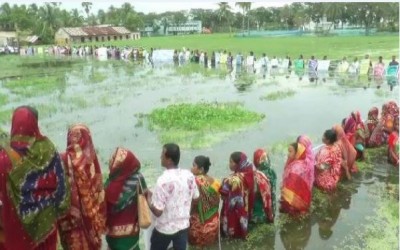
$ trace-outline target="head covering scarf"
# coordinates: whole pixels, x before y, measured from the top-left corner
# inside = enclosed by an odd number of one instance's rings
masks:
[[[54,235],[56,240],[56,221],[68,211],[70,201],[69,186],[65,176],[65,170],[54,145],[49,139],[41,134],[38,127],[37,110],[27,106],[23,106],[16,109],[13,114],[12,121],[10,146],[0,152],[0,170],[2,178],[7,178],[0,181],[7,184],[1,186],[1,194],[3,205],[3,221],[6,241],[5,247],[11,249],[30,249],[44,244],[49,247],[55,244]]]
[[[310,139],[307,135],[302,135],[298,137],[297,142],[305,146],[305,153],[306,157],[305,161],[308,171],[309,176],[306,178],[311,181],[310,182],[309,184],[311,189],[314,181],[314,173],[315,159],[314,154],[312,148],[313,147],[312,143]]]
[[[220,192],[225,198],[223,202],[223,207],[221,212],[222,222],[222,231],[228,236],[240,238],[246,238],[248,231],[248,220],[251,218],[254,205],[255,194],[254,170],[255,169],[252,163],[248,161],[247,157],[244,153],[240,153],[240,158],[238,163],[235,163],[232,171],[236,172],[224,180]]]
[[[77,124],[71,126],[68,131],[67,140],[67,148],[66,152],[68,159],[68,168],[72,170],[74,180],[77,187],[81,208],[80,207],[84,227],[87,233],[87,236],[93,249],[99,249],[101,245],[101,236],[105,231],[106,209],[104,198],[104,192],[102,182],[102,176],[99,163],[97,157],[92,141],[89,129],[84,124]]]
[[[146,184],[143,177],[139,172],[141,165],[139,161],[133,153],[129,150],[124,148],[118,147],[110,159],[109,167],[110,173],[105,185],[105,189],[107,206],[107,236],[115,238],[114,243],[116,243],[117,239],[124,236],[139,236],[138,211],[137,201],[138,199],[138,190],[141,192],[140,188],[146,189]],[[109,247],[113,248],[109,243]]]
[[[306,148],[303,144],[297,142],[297,150],[294,159],[288,159],[285,166],[284,170],[281,193],[281,211],[294,215],[298,215],[299,213],[303,213],[308,211],[311,203],[311,189],[310,185],[311,181],[311,177],[306,162],[307,157]]]
[[[272,211],[273,217],[275,217],[276,203],[276,185],[277,179],[276,172],[272,169],[269,157],[267,153],[264,149],[258,149],[254,152],[253,157],[253,161],[259,171],[261,171],[268,178],[271,188]]]
[[[249,194],[248,193],[249,201],[248,203],[249,207],[249,215],[251,219],[251,217],[254,204],[255,195],[254,190],[255,192],[255,187],[254,172],[255,168],[253,164],[249,161],[246,155],[242,151],[241,155],[240,160],[238,164],[236,164],[235,171],[235,172],[240,173],[242,174],[245,181],[245,186],[247,187]]]
[[[141,166],[139,161],[134,154],[130,151],[126,149],[122,148],[117,148],[110,161],[109,169],[110,173],[105,185],[106,199],[108,203],[113,204],[113,208],[111,212],[116,212],[120,211],[124,209],[133,202],[135,197],[137,198],[137,194],[138,176],[134,176],[139,172]]]

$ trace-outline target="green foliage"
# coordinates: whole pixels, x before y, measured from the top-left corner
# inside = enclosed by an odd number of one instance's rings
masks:
[[[98,83],[103,81],[108,78],[107,77],[106,75],[99,72],[93,72],[95,73],[91,74],[89,78],[91,83]]]
[[[10,122],[11,118],[12,112],[11,110],[7,110],[3,111],[0,111],[0,124],[4,124]]]
[[[266,100],[273,101],[275,100],[287,98],[293,96],[296,92],[292,90],[283,90],[285,91],[280,91],[272,92],[264,96],[260,97],[260,100]]]
[[[0,93],[0,106],[7,104],[9,100],[8,95]]]
[[[159,108],[152,111],[148,117],[150,128],[154,129],[161,132],[160,137],[162,142],[174,141],[186,147],[198,148],[211,145],[214,142],[221,140],[219,136],[223,137],[231,131],[235,131],[245,126],[262,120],[265,116],[245,110],[239,103],[199,103],[197,104],[178,104],[170,105],[165,108]]]
[[[18,79],[10,80],[4,83],[3,86],[9,89],[13,93],[25,97],[30,97],[47,94],[59,90],[61,85],[65,79],[58,76],[41,76],[43,77],[36,76],[31,77],[23,77]]]

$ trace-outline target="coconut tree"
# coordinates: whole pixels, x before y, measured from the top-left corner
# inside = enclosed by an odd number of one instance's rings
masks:
[[[82,2],[81,5],[85,12],[87,16],[87,18],[89,18],[89,14],[92,7],[92,2]]]
[[[228,25],[230,33],[231,33],[231,24],[232,16],[231,7],[228,2],[220,2],[219,4],[218,2],[219,9],[218,7],[217,13],[218,19],[220,23],[225,23],[225,25]]]
[[[236,2],[236,4],[235,5],[241,8],[243,13],[243,22],[242,20],[243,31],[245,30],[244,25],[245,17],[247,17],[247,22],[248,20],[247,25],[248,31],[249,33],[249,18],[247,14],[248,14],[248,12],[251,8],[251,2]]]

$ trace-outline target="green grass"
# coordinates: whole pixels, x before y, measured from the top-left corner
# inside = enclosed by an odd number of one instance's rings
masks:
[[[264,96],[262,96],[261,95],[260,100],[265,100],[272,101],[287,98],[293,96],[296,92],[292,90],[283,90],[285,91],[280,91],[272,92]]]
[[[106,78],[107,80],[107,76],[104,74],[99,72],[95,72],[91,75],[90,75],[89,79],[91,83],[99,83],[105,80]]]
[[[301,53],[307,58],[313,55],[320,59],[325,55],[332,59],[340,59],[344,56],[350,57],[359,56],[363,56],[367,53],[371,55],[375,60],[381,55],[386,58],[399,54],[399,38],[397,34],[390,36],[362,36],[340,37],[314,37],[310,36],[296,37],[237,38],[229,34],[214,34],[210,35],[191,35],[177,36],[155,37],[144,37],[139,40],[131,41],[113,41],[106,43],[119,46],[127,46],[143,47],[149,50],[151,48],[176,49],[189,48],[190,50],[195,49],[206,51],[209,53],[219,50],[226,50],[235,53],[239,52],[246,53],[253,51],[258,57],[264,52],[271,56],[274,55],[281,57],[288,55],[296,59]],[[101,46],[104,42],[93,43]]]
[[[0,93],[0,106],[7,104],[9,100],[8,95]]]
[[[79,58],[65,57],[61,58],[57,58],[53,56],[29,56],[9,55],[0,56],[0,65],[2,65],[2,68],[0,72],[0,79],[10,77],[37,76],[41,76],[46,74],[50,74],[54,75],[63,73],[70,72],[72,68],[80,68],[88,62]]]
[[[6,110],[4,111],[0,111],[0,124],[4,124],[9,122],[11,121],[12,111],[10,110]]]
[[[24,77],[16,79],[10,80],[3,84],[3,86],[9,89],[13,93],[19,96],[28,97],[32,97],[40,95],[49,94],[55,91],[60,90],[60,86],[64,84],[65,79],[60,76],[33,76],[31,77]]]
[[[234,131],[238,130],[244,127],[262,120],[264,115],[245,110],[239,103],[199,103],[197,104],[178,104],[170,105],[165,108],[154,109],[149,115],[148,118],[150,129],[154,129],[159,132],[159,136],[162,143],[171,142],[175,142],[179,144],[184,148],[200,148],[209,146],[223,139],[227,135]]]

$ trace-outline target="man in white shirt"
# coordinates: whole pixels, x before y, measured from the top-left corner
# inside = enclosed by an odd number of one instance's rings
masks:
[[[196,184],[194,175],[188,170],[179,168],[180,152],[179,146],[173,143],[164,144],[161,156],[161,165],[167,169],[162,174],[158,179],[153,191],[147,191],[147,200],[152,213],[156,216],[155,227],[152,233],[151,240],[151,250],[166,250],[172,240],[174,250],[185,250],[187,246],[190,212],[192,200],[199,198],[199,192]]]

